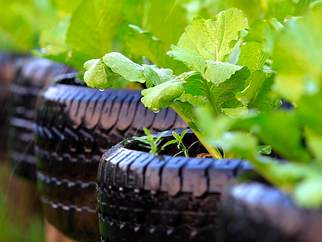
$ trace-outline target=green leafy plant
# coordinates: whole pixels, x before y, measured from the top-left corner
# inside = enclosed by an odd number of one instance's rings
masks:
[[[229,9],[208,20],[198,17],[194,18],[180,38],[177,45],[172,45],[168,55],[176,61],[184,63],[188,70],[178,74],[169,68],[161,68],[154,65],[136,63],[119,53],[109,53],[99,59],[92,60],[85,63],[85,80],[89,86],[103,88],[112,87],[121,77],[133,82],[145,83],[147,87],[142,93],[142,101],[146,107],[156,112],[163,108],[171,106],[189,125],[210,154],[216,158],[229,158],[240,157],[250,160],[259,172],[273,184],[292,194],[301,206],[312,208],[322,207],[322,198],[320,184],[321,180],[319,164],[322,156],[318,148],[322,143],[318,125],[321,121],[320,110],[322,101],[320,88],[321,70],[319,54],[321,37],[317,24],[322,15],[317,3],[301,18],[290,18],[285,27],[275,20],[271,20],[271,29],[263,35],[263,28],[251,29],[244,14],[238,9]],[[273,112],[280,104],[280,96],[292,102],[296,105],[295,110],[281,110]],[[290,162],[278,163],[273,157],[267,156],[271,149]],[[257,30],[260,37],[254,42]],[[305,195],[315,195],[314,199]]]
[[[177,149],[180,150],[177,154],[173,155],[176,156],[183,152],[186,157],[190,157],[189,156],[188,150],[195,144],[200,141],[197,141],[193,143],[187,148],[184,144],[182,140],[187,132],[189,131],[188,129],[184,130],[180,135],[173,131],[172,132],[174,139],[167,142],[160,147],[160,145],[162,141],[162,139],[166,132],[162,132],[155,137],[153,136],[147,128],[143,128],[143,130],[146,136],[144,137],[140,137],[134,136],[133,139],[141,142],[140,146],[141,146],[148,149],[149,153],[153,154],[158,155],[160,151],[164,150],[167,146],[174,144],[177,144]]]
[[[262,44],[257,42],[243,42],[243,35],[248,27],[247,19],[241,11],[236,9],[230,9],[220,13],[213,18],[206,20],[200,17],[194,19],[181,36],[177,45],[172,45],[168,55],[178,62],[184,63],[189,70],[175,76],[173,69],[160,68],[155,65],[139,64],[133,62],[122,54],[112,52],[99,59],[92,60],[85,63],[85,71],[84,79],[88,86],[102,88],[112,87],[121,77],[133,82],[145,83],[147,87],[142,93],[142,101],[145,106],[156,112],[163,108],[171,106],[187,123],[214,157],[222,158],[222,154],[217,148],[202,141],[202,137],[196,125],[196,116],[193,108],[200,106],[207,106],[215,117],[222,115],[237,117],[251,108],[256,108],[266,113],[276,108],[279,104],[271,89],[274,73],[262,71],[264,63],[268,56],[262,49]],[[225,157],[230,156],[226,152]]]
[[[185,27],[193,16],[203,11],[205,16],[208,14],[204,11],[209,5],[200,1],[197,8],[189,8],[186,0],[131,0],[127,1],[103,0],[75,0],[68,6],[59,0],[56,0],[58,7],[63,13],[63,17],[54,27],[43,32],[44,37],[40,40],[41,50],[33,52],[40,56],[66,63],[82,71],[84,62],[90,59],[98,58],[109,52],[114,51],[122,52],[140,63],[144,63],[142,57],[161,67],[167,67],[172,68],[176,71],[181,70],[184,66],[177,65],[176,61],[166,55],[171,45],[177,42]]]
[[[316,3],[303,17],[288,21],[285,28],[277,38],[273,54],[273,68],[277,71],[274,88],[282,97],[293,102],[295,107],[291,110],[281,110],[268,114],[252,112],[237,119],[230,119],[226,116],[215,120],[207,110],[200,110],[199,126],[204,130],[203,135],[209,143],[226,150],[237,153],[242,157],[252,162],[256,169],[269,181],[286,192],[290,193],[299,206],[310,209],[318,209],[322,207],[322,150],[322,131],[320,123],[322,122],[322,92],[321,88],[322,60],[319,54],[322,50],[322,36],[318,24],[322,19],[322,3]],[[274,158],[257,154],[258,146],[263,143],[271,145],[273,151],[287,161],[277,163]]]
[[[40,32],[45,29],[50,29],[54,26],[59,14],[58,10],[53,2],[49,0],[32,0],[28,1],[20,0],[16,0],[10,1],[0,0],[0,6],[1,4],[0,13],[1,16],[0,21],[0,49],[3,51],[9,51],[19,53],[24,53],[29,51],[33,48],[39,47]]]

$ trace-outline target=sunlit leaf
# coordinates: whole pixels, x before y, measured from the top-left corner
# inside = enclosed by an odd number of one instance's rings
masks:
[[[241,69],[242,67],[243,66],[239,66],[228,63],[220,62],[209,60],[206,61],[207,65],[206,70],[203,76],[207,80],[216,84],[219,84],[225,81],[231,77],[236,71]]]
[[[175,78],[171,69],[167,69],[159,68],[155,66],[151,65],[143,65],[144,71],[144,75],[146,79],[146,85],[148,89],[154,85],[158,85],[162,83]]]
[[[163,108],[169,107],[176,99],[180,97],[180,96],[183,92],[183,80],[174,79],[174,80],[169,81],[163,83],[159,85],[142,91],[142,95],[144,96],[141,100],[144,105],[151,110],[156,112],[162,109]]]
[[[160,67],[164,67],[171,68],[177,73],[180,71],[185,70],[186,67],[181,63],[174,60],[166,54],[169,48],[163,41],[153,36],[150,32],[144,31],[140,28],[131,24],[126,33],[125,39],[125,43],[132,53],[142,56],[144,56],[150,60],[153,63]]]
[[[83,0],[72,16],[69,29],[67,35],[66,42],[70,47],[72,51],[82,52],[84,54],[78,57],[78,61],[82,63],[90,59],[99,58],[111,51],[112,42],[115,37],[117,31],[122,22],[122,10],[123,0],[118,1],[112,0],[113,1],[93,0]]]
[[[321,183],[322,185],[322,180],[321,175],[317,174],[314,176],[312,176],[300,183],[295,187],[295,191],[293,192],[295,201],[296,201],[299,206],[303,207],[303,208],[316,210],[321,208],[322,200],[322,190]]]
[[[277,98],[275,98],[271,89],[272,88],[274,75],[270,74],[267,74],[262,71],[258,71],[252,72],[250,77],[248,86],[241,92],[236,95],[237,99],[241,101],[243,104],[249,108],[254,108],[264,112],[272,111],[276,108]]]
[[[206,69],[206,60],[222,61],[227,54],[230,54],[232,48],[230,45],[231,41],[238,39],[238,33],[243,29],[248,27],[247,19],[245,17],[242,12],[236,9],[230,9],[220,13],[212,19],[206,20],[200,17],[195,18],[192,22],[186,29],[185,33],[181,36],[177,46],[172,46],[172,50],[168,53],[176,59],[182,61],[191,69],[204,73]]]
[[[276,79],[276,90],[286,98],[294,102],[298,101],[302,95],[306,94],[311,91],[310,87],[312,81],[316,83],[316,86],[319,86],[321,82],[322,68],[322,59],[320,54],[322,51],[322,42],[321,44],[322,34],[321,29],[319,24],[322,20],[322,4],[317,4],[302,18],[300,18],[289,20],[283,32],[278,39],[275,48],[273,57],[274,59],[273,66],[278,72]]]
[[[95,88],[103,89],[111,87],[117,82],[120,76],[112,72],[107,68],[102,59],[95,59],[89,61],[84,64],[84,68],[87,70],[84,75],[84,79],[87,85],[87,86]],[[110,80],[107,83],[106,80]]]

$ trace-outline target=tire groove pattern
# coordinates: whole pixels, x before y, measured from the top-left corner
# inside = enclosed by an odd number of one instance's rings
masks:
[[[134,135],[143,135],[143,129],[136,120],[149,118],[149,131],[154,132],[159,130],[159,124],[171,130],[175,127],[188,127],[172,110],[161,116],[146,109],[140,101],[141,95],[139,90],[109,89],[102,92],[96,89],[59,83],[49,86],[40,97],[35,117],[36,123],[34,129],[36,146],[35,150],[37,165],[37,176],[42,198],[54,204],[70,205],[75,204],[80,207],[91,202],[91,208],[97,207],[96,190],[95,186],[86,186],[96,181],[98,165],[102,153],[125,138]],[[90,241],[99,241],[98,212],[92,214],[88,212],[77,222],[84,230],[80,231],[77,227],[69,226],[65,227],[52,217],[55,212],[55,206],[49,206],[47,201],[45,212],[45,217],[62,232],[75,240]],[[64,214],[68,221],[75,221],[74,213]],[[93,224],[91,232],[85,226],[89,223]],[[174,120],[167,124],[166,121],[168,116]],[[136,122],[136,127],[132,124]]]
[[[8,151],[13,171],[17,175],[28,180],[36,181],[35,166],[35,159],[33,150],[34,142],[33,125],[34,109],[36,105],[37,96],[41,88],[49,84],[50,80],[58,74],[69,72],[72,70],[71,69],[63,65],[45,59],[27,58],[17,69],[15,74],[16,78],[10,88],[11,96],[9,103],[9,116],[8,118],[9,128]]]
[[[271,185],[253,181],[242,183],[230,187],[224,199],[222,222],[223,228],[226,232],[223,237],[223,241],[250,242],[260,241],[267,242],[271,241],[290,242],[318,242],[322,241],[321,225],[322,219],[322,210],[307,210],[297,207],[291,197]]]
[[[146,152],[133,150],[137,145],[136,141],[128,142],[124,141],[113,147],[103,155],[99,166],[97,184],[99,221],[101,230],[101,241],[109,241],[113,242],[128,241],[216,241],[217,218],[221,200],[221,195],[226,184],[238,174],[252,170],[248,163],[239,159],[227,160],[216,160],[208,158],[197,158],[175,157],[164,154],[155,156]],[[185,135],[184,142],[192,143],[197,138],[190,132]],[[174,146],[169,148],[172,155],[178,152]],[[164,143],[171,139],[171,134],[166,134]],[[192,153],[199,151],[195,149]]]

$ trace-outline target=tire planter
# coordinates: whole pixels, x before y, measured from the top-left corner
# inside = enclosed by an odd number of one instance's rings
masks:
[[[236,160],[215,160],[211,158],[188,158],[180,156],[173,157],[178,151],[175,145],[169,146],[158,156],[149,153],[141,147],[138,141],[125,140],[112,148],[104,154],[100,162],[97,181],[98,207],[101,237],[101,241],[134,241],[138,242],[149,241],[196,241],[216,241],[217,217],[223,189],[230,179],[246,171],[253,171],[246,161]],[[191,132],[184,135],[184,142],[187,148],[198,138]],[[206,151],[203,147],[195,144],[189,151],[191,157]],[[164,137],[163,142],[174,139],[170,131]]]
[[[0,111],[1,115],[0,120],[0,131],[1,135],[0,140],[0,151],[2,152],[6,152],[7,141],[8,135],[8,127],[6,123],[7,121],[7,111],[8,101],[10,94],[10,86],[14,79],[17,67],[16,62],[17,57],[13,55],[6,53],[0,52]]]
[[[78,83],[74,76],[70,75],[58,80],[57,84],[51,85],[39,98],[39,103],[35,117],[36,122],[35,129],[35,149],[37,160],[37,180],[46,219],[53,225],[70,238],[80,241],[99,241],[99,231],[97,209],[96,182],[98,166],[102,154],[111,147],[127,137],[143,134],[143,127],[147,127],[152,132],[157,132],[166,129],[173,129],[187,126],[172,109],[166,109],[156,114],[146,109],[140,101],[141,97],[140,90],[110,89],[103,91],[82,86]]]
[[[12,168],[15,174],[30,181],[36,181],[36,169],[34,151],[34,144],[33,123],[34,110],[38,93],[44,86],[49,85],[53,78],[60,74],[73,71],[64,65],[43,59],[29,57],[24,60],[20,60],[20,67],[17,69],[15,81],[10,87],[11,95],[9,105],[9,112],[8,116],[9,122],[9,130],[8,151]]]
[[[251,182],[233,186],[229,189],[223,204],[223,228],[226,233],[224,241],[249,242],[266,242],[270,241],[287,242],[322,242],[322,237],[321,225],[322,223],[322,211],[311,211],[300,209],[294,205],[290,197],[274,187],[266,184],[255,182]]]

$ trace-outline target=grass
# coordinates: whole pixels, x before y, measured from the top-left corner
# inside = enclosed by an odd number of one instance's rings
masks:
[[[29,207],[28,209],[28,197],[27,193],[31,191],[25,188],[32,185],[24,185],[25,181],[19,178],[15,178],[11,173],[8,162],[2,158],[0,161],[0,228],[0,242],[44,242],[44,225],[41,216],[33,213]],[[12,198],[13,195],[16,198]],[[15,180],[18,179],[18,182]]]

